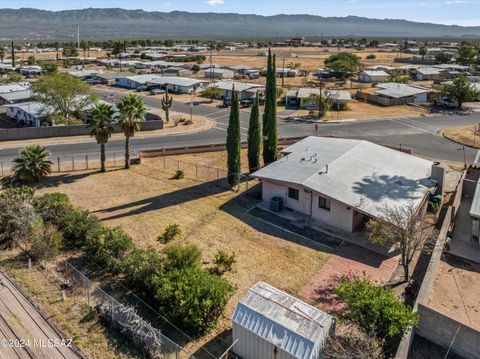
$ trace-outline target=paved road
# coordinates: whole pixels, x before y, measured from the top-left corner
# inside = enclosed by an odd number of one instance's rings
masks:
[[[330,136],[368,140],[376,143],[408,147],[413,149],[416,154],[434,159],[463,162],[464,156],[462,147],[443,138],[440,134],[441,128],[470,124],[480,123],[480,113],[466,116],[456,115],[439,115],[417,118],[406,118],[386,120],[363,120],[339,123],[329,123],[319,124],[318,136]],[[205,144],[210,143],[223,143],[226,138],[226,131],[228,124],[229,110],[217,108],[202,104],[193,107],[194,114],[208,117],[216,121],[215,127],[201,133],[142,138],[132,139],[133,150]],[[280,136],[292,136],[315,135],[314,124],[301,121],[291,121],[288,117],[291,111],[279,111],[278,127]],[[88,154],[92,156],[98,156],[98,147],[93,140],[91,143],[79,143],[52,145],[47,146],[53,156],[68,156],[74,154]],[[18,148],[0,149],[0,161],[7,162],[12,160],[18,153]],[[122,152],[124,148],[124,140],[110,140],[106,146],[108,152]],[[241,123],[242,139],[246,139],[248,126],[249,110],[241,110]],[[190,108],[189,104],[181,103],[177,101],[171,110],[189,114]],[[160,98],[146,96],[145,100],[147,105],[153,108],[160,108]],[[466,147],[465,152],[465,158],[467,162],[473,162],[477,151]],[[107,91],[96,90],[101,94]]]
[[[52,326],[9,280],[0,272],[0,320],[0,359],[27,358],[50,359],[78,359],[83,357],[70,347],[70,342],[61,336],[57,329]]]

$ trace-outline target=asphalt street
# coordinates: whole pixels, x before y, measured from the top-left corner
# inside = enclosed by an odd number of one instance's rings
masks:
[[[415,154],[437,160],[464,162],[464,154],[463,147],[442,137],[441,130],[446,127],[480,123],[480,114],[475,113],[468,115],[451,115],[447,114],[431,115],[424,117],[369,120],[355,120],[336,123],[319,123],[317,135],[368,140],[380,144],[412,148]],[[142,138],[132,138],[132,149],[135,150],[219,143],[225,142],[229,115],[229,109],[219,108],[204,104],[193,105],[193,111],[195,115],[207,117],[216,121],[215,127],[202,132],[189,134],[174,134],[165,136]],[[291,111],[279,109],[278,129],[280,137],[311,135],[315,135],[314,123],[289,119]],[[94,141],[86,143],[75,143],[73,138],[71,143],[46,146],[54,157],[60,156],[83,155],[98,156],[99,151],[98,146]],[[2,148],[0,142],[0,160],[7,164],[17,155],[21,145],[17,147]],[[107,143],[107,152],[122,152],[124,148],[124,139],[114,139]],[[249,109],[241,110],[241,125],[242,139],[246,140],[248,127]],[[176,101],[172,107],[172,111],[189,114],[191,105]],[[161,108],[160,98],[145,96],[145,103],[152,108]],[[470,163],[476,158],[477,150],[465,147],[465,160]],[[96,90],[101,94],[106,92]]]

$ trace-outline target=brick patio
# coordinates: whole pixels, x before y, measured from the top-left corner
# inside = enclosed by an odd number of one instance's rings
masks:
[[[383,284],[389,281],[397,267],[399,259],[398,256],[392,257],[388,257],[344,241],[336,253],[327,262],[317,274],[313,276],[309,283],[302,289],[301,294],[308,301],[317,305],[322,309],[330,312],[341,313],[345,311],[345,305],[333,294],[333,289],[340,279],[345,276],[353,278],[364,278],[375,283]]]

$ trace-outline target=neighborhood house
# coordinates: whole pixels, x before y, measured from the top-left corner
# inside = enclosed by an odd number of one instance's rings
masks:
[[[272,200],[283,202],[283,206],[308,216],[314,221],[327,227],[349,233],[359,230],[371,218],[381,218],[383,206],[403,206],[411,202],[420,209],[426,206],[430,194],[435,191],[439,178],[432,178],[432,162],[366,141],[315,137],[309,137],[283,150],[284,157],[254,173],[252,176],[262,180],[262,199],[268,205]]]

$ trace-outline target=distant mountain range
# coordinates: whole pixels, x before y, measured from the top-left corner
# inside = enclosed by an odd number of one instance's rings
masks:
[[[201,38],[205,39],[218,38],[243,38],[247,39],[264,38],[282,38],[294,36],[345,36],[426,38],[435,37],[450,37],[454,38],[473,37],[480,37],[480,26],[472,27],[454,26],[389,19],[372,19],[354,16],[340,17],[325,17],[309,15],[282,15],[268,16],[216,13],[193,13],[176,11],[168,13],[162,12],[149,12],[141,10],[126,10],[118,8],[70,10],[53,12],[28,8],[0,9],[0,40],[17,39],[31,40],[36,39],[62,39],[75,38],[77,31],[76,23],[80,24],[81,38],[97,39],[116,38],[183,38],[188,39]]]

